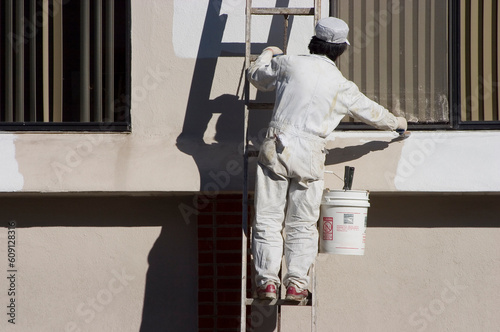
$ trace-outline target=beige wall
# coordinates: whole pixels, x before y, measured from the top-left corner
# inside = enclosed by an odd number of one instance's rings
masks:
[[[3,309],[0,324],[0,331],[140,331],[159,331],[168,327],[175,331],[196,331],[197,325],[197,220],[186,220],[179,211],[179,203],[192,204],[192,197],[126,197],[122,196],[42,195],[26,196],[16,195],[0,198],[0,256],[5,262],[1,281],[0,303]],[[12,221],[17,223],[16,233],[15,296],[8,296],[7,291],[11,283],[6,279],[7,261],[7,224]],[[7,307],[11,297],[15,297],[16,311],[15,326],[7,322]]]
[[[222,1],[222,8],[205,1],[184,1],[132,0],[131,112],[133,132],[124,134],[69,133],[0,133],[0,192],[152,192],[241,191],[243,174],[241,148],[243,133],[243,82],[244,10],[243,1]],[[439,132],[416,132],[404,142],[391,142],[396,135],[388,132],[363,132],[337,133],[331,137],[329,167],[342,177],[344,164],[356,165],[355,187],[374,191],[500,191],[500,179],[495,172],[500,166],[500,155],[491,152],[500,149],[500,133],[496,131]],[[270,44],[281,45],[281,21],[259,16],[254,21],[253,39],[258,49]],[[312,17],[297,17],[291,25],[289,54],[307,53],[306,46],[313,32]],[[249,138],[258,147],[271,113],[265,111],[251,111]],[[343,185],[328,175],[327,186],[335,188]],[[294,1],[295,6],[309,6],[310,1]],[[253,160],[249,171],[252,178],[255,169]],[[326,0],[323,13],[329,13]]]
[[[104,330],[137,331],[142,326],[148,331],[169,323],[174,331],[196,331],[197,287],[196,219],[186,220],[179,210],[180,204],[192,205],[192,197],[152,196],[135,197],[72,195],[17,195],[2,196],[0,203],[0,222],[3,226],[14,219],[17,223],[17,308],[16,329],[26,331],[72,331],[95,331]],[[500,304],[496,295],[500,290],[498,263],[499,256],[498,231],[499,195],[428,194],[412,195],[372,194],[368,217],[367,245],[365,256],[320,255],[317,260],[318,331],[441,331],[445,329],[456,331],[493,330],[500,323],[495,310]],[[310,308],[282,308],[283,331],[304,331],[310,324]],[[4,244],[8,231],[2,226],[0,238]],[[0,303],[7,303],[8,298],[4,291],[0,297]],[[1,246],[0,255],[7,258],[6,246]],[[0,287],[7,289],[8,285],[6,279],[0,281]],[[255,311],[254,315],[267,315],[267,311]],[[4,318],[0,323],[1,328],[9,326]]]
[[[498,262],[500,258],[499,229],[499,195],[425,195],[399,196],[374,194],[371,200],[372,205],[369,210],[366,249],[364,256],[320,254],[316,261],[317,284],[317,331],[495,331],[500,323],[497,313],[500,303],[497,295],[500,291],[500,270]],[[285,307],[282,312],[283,331],[305,331],[310,328],[311,318],[310,308]]]

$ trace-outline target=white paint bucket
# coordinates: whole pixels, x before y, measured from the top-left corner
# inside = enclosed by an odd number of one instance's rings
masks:
[[[326,189],[323,194],[321,208],[319,229],[320,231],[320,253],[326,253],[352,255],[363,255],[365,247],[367,212],[369,205],[369,191],[343,190],[330,190]]]

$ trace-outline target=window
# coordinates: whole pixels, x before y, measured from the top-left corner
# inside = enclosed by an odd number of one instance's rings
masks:
[[[57,0],[4,0],[0,4],[0,130],[56,130],[125,131],[130,130],[130,4],[129,0],[83,0],[79,1]]]
[[[338,65],[344,75],[355,82],[365,94],[388,108],[395,113],[406,117],[412,129],[430,129],[434,128],[453,129],[485,129],[500,128],[498,99],[499,53],[499,6],[496,0],[452,0],[448,1],[432,0],[374,0],[358,1],[341,0],[332,2],[332,13],[349,23],[351,45],[348,56],[339,57]],[[339,129],[365,128],[347,117]]]

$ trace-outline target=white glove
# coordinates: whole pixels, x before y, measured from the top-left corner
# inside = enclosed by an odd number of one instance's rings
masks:
[[[404,132],[407,131],[407,122],[405,118],[401,117],[397,117],[397,129],[395,130],[399,130]]]
[[[269,46],[264,49],[264,51],[268,50],[272,51],[273,55],[274,56],[283,54],[283,51],[279,48],[275,46]]]

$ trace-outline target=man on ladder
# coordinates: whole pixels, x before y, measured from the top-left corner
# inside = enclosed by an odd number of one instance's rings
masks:
[[[309,279],[308,272],[317,254],[318,232],[316,227],[324,184],[323,180],[326,138],[337,126],[346,114],[379,129],[388,130],[406,130],[407,124],[404,118],[395,116],[382,106],[363,95],[354,83],[344,78],[334,62],[346,49],[349,44],[347,37],[349,29],[345,22],[337,18],[329,17],[320,20],[316,26],[315,33],[309,45],[310,55],[291,56],[283,55],[278,47],[267,47],[248,70],[248,79],[257,88],[264,91],[276,90],[276,100],[271,121],[259,154],[255,192],[255,220],[253,226],[252,250],[256,273],[257,295],[259,299],[276,299],[280,280],[278,275],[284,250],[287,272],[282,282],[286,288],[286,300],[300,301],[308,296]],[[281,233],[283,220],[285,225],[283,237]]]

